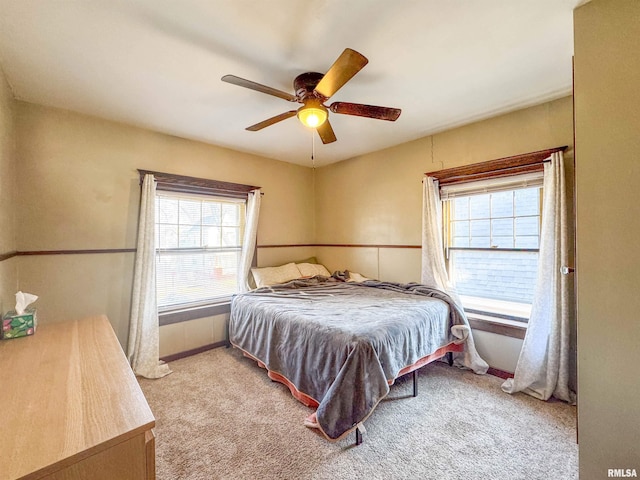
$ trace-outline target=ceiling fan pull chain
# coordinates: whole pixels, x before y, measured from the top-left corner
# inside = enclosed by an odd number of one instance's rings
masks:
[[[312,165],[313,170],[315,170],[315,137],[314,133],[315,133],[312,129],[312,151],[311,155]]]

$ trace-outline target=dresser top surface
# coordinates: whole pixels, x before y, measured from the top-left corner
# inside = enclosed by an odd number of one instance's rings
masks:
[[[156,424],[153,415],[106,316],[97,316],[79,320],[41,325],[33,336],[0,341],[0,403],[3,413],[0,419],[0,434],[3,456],[0,480],[14,479],[62,464],[71,463],[150,429]]]

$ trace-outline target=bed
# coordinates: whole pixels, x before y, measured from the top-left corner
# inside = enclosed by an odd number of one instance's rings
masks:
[[[305,425],[319,429],[328,440],[337,441],[362,425],[397,378],[451,352],[469,351],[469,328],[464,314],[444,292],[418,284],[402,284],[372,280],[351,283],[335,273],[332,277],[316,276],[260,288],[233,297],[229,327],[229,342],[267,370],[270,378],[287,385],[296,399],[317,410],[305,420]]]

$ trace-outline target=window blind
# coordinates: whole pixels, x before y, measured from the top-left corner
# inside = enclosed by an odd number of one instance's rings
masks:
[[[489,179],[440,186],[440,194],[441,200],[448,200],[456,197],[478,195],[484,194],[530,187],[538,187],[543,185],[543,171],[513,176],[493,178]]]

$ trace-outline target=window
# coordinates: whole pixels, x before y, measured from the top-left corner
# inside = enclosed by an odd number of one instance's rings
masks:
[[[166,192],[158,192],[156,201],[157,291],[158,306],[160,310],[186,304],[196,304],[226,299],[238,291],[238,268],[240,260],[244,228],[246,200],[198,196]]]
[[[141,184],[145,174],[153,174],[156,181],[156,276],[157,300],[161,325],[219,313],[231,296],[239,290],[239,269],[241,258],[245,224],[246,204],[249,192],[256,190],[260,187],[144,170],[139,170]]]
[[[482,193],[490,189],[485,186],[478,192],[453,197],[444,202],[446,256],[450,278],[468,312],[513,320],[526,321],[529,316],[537,274],[541,211],[541,187],[536,185]]]
[[[543,176],[544,164],[554,152],[563,151],[568,147],[564,146],[484,162],[459,166],[425,173],[439,182],[443,211],[443,232],[446,260],[449,276],[456,288],[466,311],[474,315],[469,317],[471,327],[523,339],[530,312],[536,280],[539,251]]]

